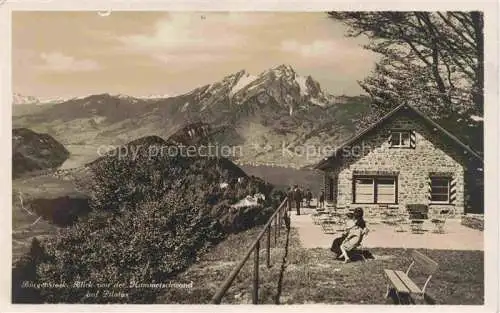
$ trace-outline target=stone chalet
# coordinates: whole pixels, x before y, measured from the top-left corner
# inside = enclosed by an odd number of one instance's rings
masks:
[[[448,209],[456,215],[472,212],[482,212],[482,183],[476,183],[482,180],[483,160],[481,156],[435,122],[410,105],[404,104],[397,107],[371,126],[353,137],[336,150],[333,155],[322,160],[315,168],[324,171],[324,185],[326,200],[336,207],[361,207],[371,213],[390,207],[396,207],[403,213],[408,204],[427,205],[429,217],[444,209]]]

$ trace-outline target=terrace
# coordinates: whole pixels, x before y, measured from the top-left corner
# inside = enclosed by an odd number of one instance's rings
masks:
[[[357,261],[346,264],[333,258],[329,248],[336,234],[325,234],[321,226],[313,223],[312,209],[302,208],[301,215],[297,216],[294,209],[289,215],[291,228],[287,231],[284,225],[280,227],[274,214],[267,225],[233,235],[201,258],[199,262],[179,276],[178,280],[196,282],[191,292],[168,290],[158,303],[214,303],[214,296],[219,295],[217,303],[241,304],[245,303],[276,304],[385,304],[399,303],[396,297],[385,297],[387,282],[383,269],[405,270],[412,261],[412,252],[417,250],[440,264],[426,290],[425,304],[474,305],[484,304],[484,269],[483,232],[460,225],[460,220],[447,220],[442,234],[431,233],[433,224],[424,222],[422,232],[414,234],[410,231],[396,232],[396,226],[368,220],[370,231],[364,245],[373,257],[364,261]],[[427,278],[416,268],[412,272],[412,279],[421,286]]]
[[[461,225],[461,218],[452,218],[446,220],[443,233],[433,233],[434,227],[430,220],[424,220],[421,232],[415,233],[410,230],[409,224],[398,225],[386,224],[383,220],[366,218],[367,226],[370,231],[368,236],[364,240],[363,245],[367,248],[392,248],[456,250],[479,250],[483,251],[483,232],[479,230],[474,229]],[[296,215],[295,211],[292,210],[291,219],[293,227],[297,229],[301,243],[304,248],[329,248],[334,238],[340,235],[340,227],[337,235],[334,230],[330,233],[325,233],[320,224],[314,224],[311,216],[315,210],[307,208],[302,208],[300,217]]]

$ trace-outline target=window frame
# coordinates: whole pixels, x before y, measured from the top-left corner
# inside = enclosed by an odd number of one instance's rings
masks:
[[[448,176],[430,176],[430,204],[441,204],[439,205],[451,204],[451,185],[452,177]],[[436,194],[432,192],[433,185],[432,183],[433,179],[439,179],[446,180],[447,182],[447,199],[446,201],[442,201],[432,200],[433,194]],[[446,195],[443,193],[437,193],[437,195]],[[444,186],[435,186],[441,188]]]
[[[398,175],[353,175],[352,184],[352,204],[371,204],[390,205],[394,205],[398,204],[399,199],[398,198]],[[356,179],[373,179],[373,202],[357,202],[356,191]],[[383,180],[392,179],[394,180],[394,202],[378,202],[378,186],[377,179]]]
[[[412,130],[402,129],[392,129],[390,132],[390,147],[392,148],[405,149],[410,149],[412,148],[411,141],[411,136]],[[402,145],[402,140],[403,134],[407,134],[408,138],[408,144],[406,145]],[[399,144],[395,145],[393,142],[393,136],[396,134],[400,135],[399,136]]]

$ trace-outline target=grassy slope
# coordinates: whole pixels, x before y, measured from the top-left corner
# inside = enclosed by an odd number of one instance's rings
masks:
[[[292,233],[289,255],[289,263],[284,281],[282,302],[291,304],[304,303],[342,303],[365,304],[381,304],[390,303],[384,297],[386,287],[383,269],[390,269],[405,270],[411,262],[410,250],[398,249],[369,249],[376,258],[363,262],[354,262],[347,264],[333,260],[328,250],[324,249],[308,249],[301,248],[296,233]],[[483,271],[484,257],[482,251],[461,251],[423,250],[422,252],[438,262],[440,266],[428,286],[428,293],[437,304],[482,304],[484,300],[484,288]],[[410,275],[421,287],[425,281],[426,276],[416,267]]]
[[[243,258],[248,248],[256,238],[263,227],[257,227],[246,231],[231,235],[223,242],[206,254],[194,265],[177,277],[176,282],[193,282],[192,290],[172,289],[167,290],[164,296],[158,299],[157,303],[178,303],[187,304],[200,303],[207,304],[233,269]],[[265,240],[262,241],[260,255],[260,279],[263,283],[260,288],[259,295],[260,303],[274,304],[277,290],[277,285],[283,258],[286,237],[284,227],[275,247],[273,236],[271,243],[271,269],[267,268],[265,264]],[[236,278],[235,283],[230,288],[221,303],[238,304],[246,304],[251,303],[251,291],[253,272],[253,253]]]
[[[383,270],[384,268],[405,270],[411,261],[409,250],[399,249],[370,249],[376,259],[371,259],[366,262],[355,262],[345,265],[341,262],[333,260],[330,253],[325,249],[305,249],[301,247],[296,232],[292,229],[290,235],[289,252],[283,282],[283,289],[279,303],[290,304],[323,303],[338,304],[391,304],[391,299],[384,299],[386,288]],[[437,304],[482,304],[484,300],[483,264],[484,260],[483,251],[460,251],[424,250],[423,252],[438,262],[440,267],[428,286],[428,292],[432,300]],[[170,289],[159,302],[164,303],[207,303],[243,255],[247,248],[256,237],[260,229],[253,229],[246,232],[234,235],[204,256],[200,261],[178,277],[178,281],[193,281],[193,290]],[[272,249],[272,270],[268,270],[261,264],[261,280],[263,284],[259,299],[261,303],[274,303],[283,249]],[[235,285],[231,287],[222,303],[251,303],[251,282],[253,261],[251,257],[238,277]],[[422,286],[426,277],[415,267],[412,277]],[[264,260],[263,254],[260,260]],[[279,246],[284,247],[282,242]]]
[[[37,104],[20,104],[12,105],[12,116],[14,117],[30,115],[37,114],[41,113],[41,112],[50,108],[55,104],[51,103],[48,103],[43,105]]]
[[[68,195],[79,194],[78,188],[75,184],[75,180],[66,180],[48,173],[40,176],[27,177],[16,179],[12,181],[12,228],[13,250],[13,261],[17,260],[22,254],[28,250],[32,239],[35,236],[41,240],[56,234],[58,227],[42,219],[32,225],[38,218],[38,216],[29,214],[29,200],[40,198],[47,198],[47,199],[60,197]],[[20,195],[22,195],[24,208],[28,210],[24,210],[21,204]]]

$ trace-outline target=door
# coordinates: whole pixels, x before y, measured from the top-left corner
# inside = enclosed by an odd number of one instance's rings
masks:
[[[328,201],[333,201],[334,199],[335,188],[334,186],[335,182],[333,178],[331,177],[329,177],[328,180]]]

